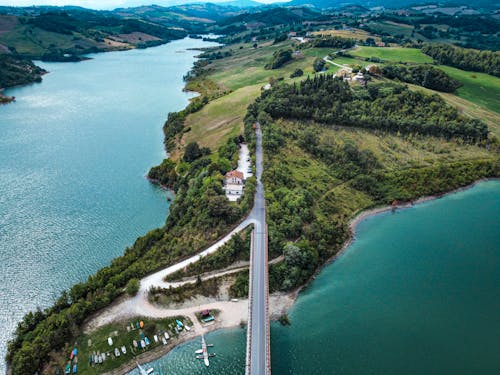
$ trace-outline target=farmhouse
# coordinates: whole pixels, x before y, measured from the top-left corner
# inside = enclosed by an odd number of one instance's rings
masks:
[[[225,184],[224,189],[229,200],[236,200],[243,195],[244,191],[244,176],[242,172],[235,170],[228,172],[225,176]]]

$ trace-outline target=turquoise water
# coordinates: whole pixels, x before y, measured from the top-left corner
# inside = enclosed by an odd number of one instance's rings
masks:
[[[197,52],[186,49],[210,45],[200,40],[185,39],[154,48],[92,55],[93,60],[77,63],[40,63],[48,72],[42,83],[9,90],[5,93],[18,97],[15,103],[0,107],[0,357],[4,357],[7,340],[17,323],[28,310],[49,306],[61,290],[87,277],[119,255],[139,236],[164,223],[168,210],[165,192],[152,186],[144,177],[150,167],[160,162],[164,156],[162,126],[168,112],[184,108],[192,94],[182,92],[184,84],[182,77],[191,67]],[[0,374],[6,368],[0,359]]]
[[[300,296],[290,312],[291,327],[283,327],[276,323],[271,326],[272,373],[277,375],[364,374],[500,374],[499,342],[500,330],[500,180],[480,184],[469,190],[394,213],[385,213],[366,219],[357,227],[356,240],[338,260],[325,268]],[[217,355],[207,372],[192,356],[198,342],[186,343],[152,364],[166,374],[244,374],[245,331],[237,328],[213,333],[207,336],[207,341],[214,343]]]

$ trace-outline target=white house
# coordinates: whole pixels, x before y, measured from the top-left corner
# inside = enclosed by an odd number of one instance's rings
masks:
[[[235,200],[242,196],[244,192],[244,176],[242,172],[235,170],[228,172],[225,176],[225,184],[224,188],[227,196],[230,200]]]

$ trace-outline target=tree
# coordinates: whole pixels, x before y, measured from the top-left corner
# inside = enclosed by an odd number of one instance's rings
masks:
[[[190,142],[186,147],[185,152],[183,158],[184,161],[188,162],[192,162],[202,156],[202,153],[200,148],[197,142]]]
[[[325,62],[324,60],[320,58],[316,58],[313,63],[313,68],[315,72],[318,72],[323,71],[324,68],[326,63]]]
[[[304,75],[303,70],[299,68],[300,69],[296,69],[290,76],[290,78],[299,77]]]
[[[138,293],[140,286],[140,281],[136,278],[131,278],[127,284],[126,289],[127,294],[131,295],[129,296],[134,296]]]

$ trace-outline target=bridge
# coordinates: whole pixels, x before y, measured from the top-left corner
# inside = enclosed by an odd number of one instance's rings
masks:
[[[257,122],[256,127],[256,171],[257,183],[254,206],[250,216],[254,224],[251,240],[250,270],[249,291],[248,320],[246,362],[246,375],[270,375],[271,371],[270,354],[270,333],[268,275],[268,243],[264,189],[261,181],[263,166],[262,132]]]

